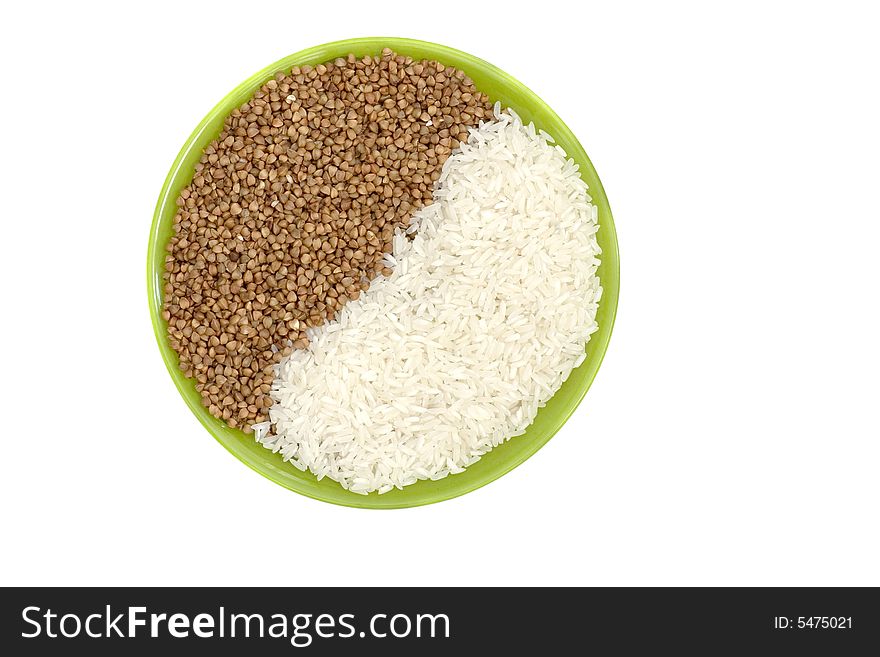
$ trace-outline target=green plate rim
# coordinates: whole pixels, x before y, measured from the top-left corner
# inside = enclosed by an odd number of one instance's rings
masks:
[[[279,485],[313,499],[349,507],[377,509],[409,508],[452,499],[487,485],[520,465],[548,442],[572,415],[590,388],[606,354],[616,317],[619,293],[619,256],[616,230],[605,191],[592,163],[575,136],[558,115],[538,96],[523,84],[497,67],[473,55],[437,43],[398,37],[361,37],[330,42],[295,52],[262,69],[238,85],[213,107],[191,134],[179,152],[165,180],[156,205],[150,231],[147,259],[147,289],[152,326],[164,362],[179,392],[198,420],[221,445],[250,468]],[[429,57],[461,69],[474,79],[485,76],[514,94],[527,97],[532,109],[528,112],[513,106],[526,120],[530,114],[539,114],[559,124],[550,132],[558,143],[567,142],[567,153],[580,164],[582,174],[588,181],[593,202],[599,209],[600,228],[597,238],[603,251],[599,271],[603,292],[599,313],[603,318],[588,345],[588,355],[581,367],[589,370],[565,408],[553,415],[549,426],[536,437],[519,436],[495,448],[488,456],[515,441],[528,441],[519,454],[491,468],[475,480],[458,485],[454,482],[481,463],[474,464],[462,474],[450,476],[438,482],[423,481],[383,495],[372,494],[365,496],[347,491],[337,484],[330,488],[320,486],[316,476],[308,472],[290,477],[299,471],[268,450],[258,461],[251,458],[244,442],[254,443],[253,437],[222,425],[200,403],[191,380],[185,378],[179,368],[176,354],[167,342],[166,324],[162,318],[162,267],[157,265],[157,253],[164,250],[167,238],[161,239],[164,226],[162,216],[169,204],[174,205],[179,191],[192,179],[192,170],[184,171],[184,164],[193,149],[202,150],[220,131],[206,132],[277,72],[298,65],[328,61],[340,55],[325,56],[328,51],[348,50],[358,55],[377,54],[385,47],[418,58]],[[444,485],[418,496],[412,494],[416,489],[451,481],[453,485]],[[535,424],[548,407],[540,409]]]

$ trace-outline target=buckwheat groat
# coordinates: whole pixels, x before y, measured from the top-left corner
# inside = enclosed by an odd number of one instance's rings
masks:
[[[385,50],[380,57],[350,57],[311,67],[294,68],[288,75],[279,74],[229,116],[220,135],[204,152],[190,185],[180,192],[173,236],[167,246],[163,308],[171,345],[179,353],[181,370],[194,380],[208,410],[231,426],[245,429],[266,419],[274,364],[291,349],[308,346],[304,330],[332,318],[347,300],[356,299],[382,269],[382,255],[390,251],[395,227],[407,225],[414,210],[431,201],[432,188],[448,155],[467,135],[467,129],[493,116],[489,101],[462,72],[431,61],[416,62]]]

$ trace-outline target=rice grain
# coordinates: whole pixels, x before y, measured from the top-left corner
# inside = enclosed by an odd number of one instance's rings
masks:
[[[435,480],[461,472],[493,447],[525,431],[537,413],[585,357],[585,345],[597,327],[595,317],[602,290],[596,274],[600,252],[596,239],[597,213],[576,165],[547,136],[496,105],[494,120],[470,130],[469,139],[445,161],[431,204],[416,212],[408,229],[395,232],[392,252],[384,260],[391,274],[376,278],[368,290],[342,308],[334,321],[308,330],[309,348],[294,352],[277,366],[268,421],[254,427],[257,440],[302,470],[333,479],[355,493],[384,492],[425,479]]]

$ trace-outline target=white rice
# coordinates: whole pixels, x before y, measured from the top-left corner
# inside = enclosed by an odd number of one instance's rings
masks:
[[[470,131],[469,141],[447,159],[431,203],[416,213],[410,231],[416,236],[395,235],[393,253],[386,258],[393,274],[376,279],[358,301],[349,302],[333,321],[309,332],[310,348],[296,351],[278,366],[269,421],[254,427],[257,440],[302,470],[333,479],[355,493],[384,492],[425,479],[438,479],[461,471],[501,442],[523,433],[538,411],[585,358],[585,344],[597,327],[594,319],[602,290],[596,272],[600,250],[596,241],[597,214],[576,166],[549,137],[496,105],[495,120]]]

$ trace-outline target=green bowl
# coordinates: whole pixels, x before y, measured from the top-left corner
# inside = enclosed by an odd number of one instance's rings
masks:
[[[616,234],[609,205],[599,178],[580,143],[554,111],[524,85],[496,67],[472,55],[437,44],[402,38],[359,38],[328,43],[292,54],[251,76],[220,101],[198,125],[177,156],[161,190],[150,232],[147,269],[149,303],[153,327],[163,359],[175,384],[194,414],[219,443],[249,467],[271,480],[291,490],[319,500],[352,507],[388,509],[418,506],[453,498],[476,489],[504,475],[530,457],[558,431],[583,399],[599,368],[608,345],[616,313],[619,284],[619,266]],[[414,59],[432,59],[464,71],[489,98],[515,110],[525,120],[548,132],[577,163],[599,213],[598,241],[603,253],[598,273],[604,289],[597,316],[598,327],[587,346],[588,357],[539,413],[527,432],[497,447],[461,473],[436,481],[420,481],[401,490],[365,496],[347,491],[329,477],[319,481],[309,472],[302,472],[256,442],[253,437],[224,425],[203,407],[193,382],[184,377],[178,366],[178,357],[168,343],[165,321],[161,318],[165,246],[172,234],[178,193],[190,182],[203,149],[221,132],[225,118],[279,71],[287,72],[293,66],[314,65],[348,55],[378,55],[385,46]]]

